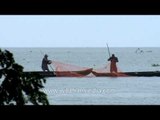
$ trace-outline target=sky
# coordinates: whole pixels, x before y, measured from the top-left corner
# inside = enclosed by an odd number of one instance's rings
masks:
[[[106,47],[106,42],[111,47],[160,47],[160,15],[0,15],[0,47],[59,47]]]

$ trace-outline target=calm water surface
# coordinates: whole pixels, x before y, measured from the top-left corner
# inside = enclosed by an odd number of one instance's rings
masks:
[[[119,77],[115,78],[111,77],[95,77],[73,78],[67,78],[64,77],[60,78],[47,78],[47,82],[45,85],[45,89],[42,89],[47,93],[49,100],[50,104],[57,105],[160,105],[160,77]],[[108,54],[107,48],[4,48],[11,51],[14,55],[16,62],[24,66],[24,71],[33,70],[31,71],[41,70],[41,61],[45,53],[49,54],[49,59],[59,61],[70,64],[86,67],[91,67],[95,69],[105,66],[107,64]],[[160,67],[153,67],[152,64],[160,64],[160,48],[140,48],[145,52],[141,53],[135,53],[137,48],[110,48],[111,53],[115,53],[115,54],[119,59],[118,67],[120,70],[125,72],[130,71],[159,71]]]

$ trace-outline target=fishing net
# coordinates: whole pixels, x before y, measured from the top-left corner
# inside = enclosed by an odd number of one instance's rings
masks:
[[[54,66],[56,76],[63,77],[84,77],[88,75],[92,72],[92,68],[85,67],[81,67],[76,65],[69,64],[57,61],[52,61],[52,65]]]
[[[58,61],[54,61],[56,60],[52,61],[51,65],[54,67],[54,71],[56,75],[56,76],[61,77],[88,77],[103,76],[108,76],[112,77],[117,76],[115,77],[129,76],[125,74],[124,74],[117,65],[117,72],[115,72],[111,73],[110,70],[110,63],[109,63],[103,67],[93,69],[88,67],[83,67],[71,64],[65,63]]]

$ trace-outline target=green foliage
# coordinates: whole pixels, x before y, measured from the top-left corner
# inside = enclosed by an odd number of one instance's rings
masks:
[[[43,77],[37,74],[30,73],[26,74],[23,71],[23,67],[15,62],[14,57],[13,59],[13,54],[6,50],[4,51],[3,52],[0,48],[0,82],[1,80],[0,89],[0,105],[9,105],[13,104],[18,105],[24,105],[28,103],[29,102],[35,105],[49,105],[48,98],[47,100],[47,95],[42,91],[40,90],[45,87],[43,85],[46,81]]]

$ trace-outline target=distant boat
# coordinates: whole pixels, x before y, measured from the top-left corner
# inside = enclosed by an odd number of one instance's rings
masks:
[[[159,64],[152,64],[153,67],[157,67],[160,66]]]
[[[148,52],[152,52],[150,49],[149,51],[145,51]]]

